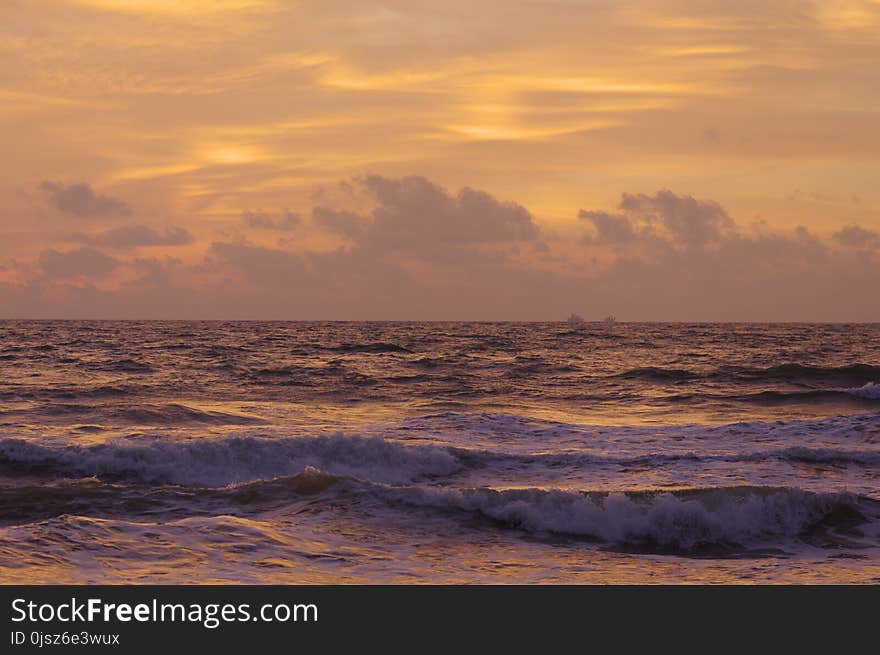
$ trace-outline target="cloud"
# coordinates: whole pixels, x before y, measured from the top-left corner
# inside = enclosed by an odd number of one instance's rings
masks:
[[[309,293],[318,298],[323,295],[344,294],[348,301],[366,302],[365,298],[381,295],[390,289],[416,298],[423,294],[424,285],[433,285],[435,279],[450,281],[454,277],[466,285],[475,276],[503,276],[510,268],[510,258],[518,242],[537,243],[539,231],[530,213],[519,204],[499,201],[485,192],[466,187],[454,195],[423,177],[388,178],[374,175],[358,179],[350,185],[341,204],[355,197],[372,205],[372,209],[357,212],[337,207],[317,206],[310,209],[311,224],[320,231],[345,238],[345,242],[334,250],[289,250],[291,243],[281,243],[279,247],[268,247],[244,241],[211,243],[203,270],[212,275],[231,275],[255,287],[280,289],[300,286],[300,294]],[[255,212],[244,212],[245,223],[261,229],[279,229],[286,219]]]
[[[172,272],[178,272],[184,269],[181,260],[171,257],[161,259],[154,257],[147,258],[136,258],[129,262],[129,267],[138,275],[134,279],[125,281],[122,288],[132,289],[135,294],[138,290],[151,289],[155,291],[162,290],[173,292],[173,283]]]
[[[848,225],[832,235],[833,239],[842,246],[850,248],[876,249],[880,247],[880,234],[876,231],[866,229],[856,225]]]
[[[80,217],[99,217],[115,215],[131,215],[131,209],[124,201],[108,196],[96,194],[89,184],[82,183],[67,185],[55,182],[43,181],[39,188],[45,193],[49,201],[55,208],[64,213]]]
[[[635,217],[647,223],[659,221],[671,235],[685,245],[699,245],[718,240],[725,231],[733,227],[734,222],[723,208],[716,202],[709,200],[698,200],[690,196],[679,196],[667,190],[662,190],[651,196],[640,194],[623,194],[620,207],[627,215]]]
[[[243,243],[235,243],[213,242],[210,247],[208,254],[211,264],[222,269],[232,269],[242,274],[250,281],[259,285],[277,287],[284,287],[300,281],[306,274],[306,266],[302,257],[295,253]]]
[[[578,214],[579,218],[593,223],[594,235],[587,235],[587,241],[608,244],[625,244],[637,241],[653,241],[680,248],[702,248],[719,242],[735,232],[736,224],[721,205],[711,200],[700,200],[688,195],[678,195],[668,190],[661,190],[652,195],[623,193],[618,208],[621,213],[613,214],[603,211],[589,211],[581,209]]]
[[[365,214],[319,206],[312,209],[312,222],[323,230],[344,236],[358,248],[376,253],[395,253],[406,257],[435,262],[459,262],[470,257],[485,257],[489,254],[484,248],[537,240],[539,229],[530,212],[517,203],[498,200],[486,192],[466,187],[454,194],[421,176],[393,178],[370,174],[356,182],[374,203],[372,211]]]
[[[358,240],[364,237],[370,226],[368,219],[355,213],[343,210],[335,210],[324,207],[315,207],[312,211],[312,222],[323,230],[338,234],[352,240]]]
[[[615,208],[580,209],[578,221],[541,230],[526,208],[467,187],[456,193],[420,177],[388,178],[373,176],[354,182],[354,194],[312,201],[310,223],[296,239],[278,240],[274,245],[231,238],[215,241],[200,253],[186,250],[177,261],[156,250],[149,258],[111,256],[100,250],[185,239],[171,228],[163,232],[132,225],[96,234],[79,250],[43,252],[37,261],[15,266],[0,284],[0,302],[6,315],[39,315],[220,318],[543,320],[563,318],[573,311],[595,319],[611,313],[628,320],[878,320],[876,303],[867,302],[880,284],[877,231],[854,223],[830,235],[805,227],[781,230],[764,223],[738,225],[719,203],[666,190],[653,193],[624,193]],[[119,273],[99,286],[91,280],[115,271]],[[589,240],[577,240],[577,229],[588,233]],[[280,219],[270,214],[272,230]]]
[[[86,244],[102,246],[118,249],[131,249],[141,247],[166,246],[177,246],[189,244],[194,240],[189,231],[183,228],[173,226],[165,228],[164,232],[160,232],[150,227],[143,225],[129,225],[111,229],[95,235],[79,234],[73,236],[71,240]]]
[[[637,237],[631,220],[626,215],[613,214],[603,211],[588,211],[581,209],[578,215],[580,219],[592,222],[595,230],[595,237],[587,237],[587,241],[594,241],[601,244],[625,244],[634,241]]]
[[[388,178],[374,175],[360,178],[332,205],[325,194],[320,201],[326,204],[310,209],[312,228],[345,239],[334,250],[311,250],[303,244],[286,243],[274,248],[246,242],[216,242],[211,245],[204,271],[229,279],[229,285],[242,284],[249,288],[253,303],[271,293],[280,294],[292,307],[310,307],[327,317],[354,310],[361,316],[409,318],[416,316],[442,317],[441,308],[459,303],[461,316],[474,315],[489,319],[494,307],[512,305],[511,296],[541,298],[548,278],[539,272],[537,290],[533,271],[518,261],[520,245],[528,245],[521,256],[534,258],[539,241],[540,232],[531,214],[519,204],[501,201],[486,192],[467,187],[454,194],[422,177]],[[351,210],[343,207],[352,203],[368,209]],[[285,249],[299,245],[299,252]]]
[[[719,203],[662,191],[653,195],[624,193],[616,214],[598,210],[580,210],[579,217],[591,227],[585,243],[599,258],[586,285],[594,301],[609,305],[609,311],[624,315],[631,312],[644,318],[675,320],[876,320],[876,312],[865,305],[873,287],[880,283],[880,263],[872,249],[877,233],[854,224],[826,237],[804,226],[783,230],[770,228],[765,222],[740,227]],[[850,248],[863,247],[865,257],[853,257]]]
[[[249,227],[255,229],[259,229],[283,231],[289,231],[295,229],[301,222],[300,215],[285,209],[278,218],[274,218],[270,213],[259,211],[247,211],[243,212],[242,217],[243,222]]]
[[[446,243],[480,243],[536,239],[539,230],[527,209],[515,203],[498,201],[486,192],[466,187],[454,195],[423,177],[412,176],[395,179],[375,175],[364,178],[363,184],[376,198],[378,206],[373,212],[372,237],[393,244],[407,245],[413,241],[435,238]]]
[[[613,245],[619,256],[623,253],[627,259],[657,260],[666,257],[693,257],[700,251],[714,254],[736,250],[745,258],[757,252],[773,259],[797,252],[816,257],[822,256],[827,251],[827,243],[801,225],[790,232],[768,231],[766,223],[757,223],[748,230],[743,230],[719,203],[686,195],[678,195],[668,190],[661,190],[652,195],[623,193],[618,206],[619,213],[612,213],[602,210],[579,210],[578,218],[591,225],[591,232],[585,235],[584,242],[592,246]],[[847,232],[835,235],[836,240],[859,237],[864,230],[852,225]]]
[[[74,250],[62,252],[52,249],[44,251],[39,255],[39,264],[43,271],[48,277],[59,278],[101,277],[115,270],[120,265],[117,260],[93,248],[85,247]]]

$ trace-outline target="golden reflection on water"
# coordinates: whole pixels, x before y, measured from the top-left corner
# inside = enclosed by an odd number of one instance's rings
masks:
[[[225,583],[288,584],[386,583],[603,584],[821,584],[876,583],[880,580],[880,564],[860,558],[802,554],[782,557],[707,559],[597,551],[581,544],[543,544],[509,540],[503,536],[464,544],[441,536],[409,542],[392,533],[376,540],[377,536],[340,528],[338,536],[350,539],[345,546],[334,547],[325,541],[293,537],[269,522],[217,517],[222,523],[208,530],[198,521],[190,521],[186,529],[202,539],[188,544],[181,525],[169,530],[148,524],[127,524],[124,530],[96,519],[76,519],[72,521],[90,536],[72,538],[66,555],[40,553],[41,538],[34,533],[29,554],[0,569],[1,584],[176,583],[220,584]],[[8,533],[0,537],[0,558],[9,552]],[[274,546],[284,548],[284,554],[266,554]]]
[[[861,544],[810,545],[812,513],[831,494],[849,491],[859,498],[846,508],[876,513],[877,404],[872,398],[877,327],[624,325],[608,330],[553,324],[138,324],[19,323],[7,325],[0,401],[0,495],[9,504],[0,517],[0,582],[533,583],[879,582],[877,552]],[[569,505],[586,492],[720,490],[727,504],[721,515],[708,499],[703,511],[652,515],[648,528],[600,543],[550,535],[596,534]],[[642,542],[659,533],[695,535],[697,542],[725,548],[732,533],[738,557],[693,557],[687,548],[657,554]],[[752,515],[730,487],[748,488],[753,501],[767,489],[787,488],[794,493]],[[748,549],[755,534],[771,544],[763,553]],[[503,507],[467,503],[504,494]],[[525,524],[514,510],[524,507],[539,521]],[[625,543],[629,553],[601,549],[609,543]],[[611,518],[626,524],[632,513]]]

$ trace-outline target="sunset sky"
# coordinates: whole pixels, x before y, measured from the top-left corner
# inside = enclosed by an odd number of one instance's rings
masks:
[[[102,318],[431,319],[558,320],[574,311],[594,320],[612,313],[622,320],[880,320],[880,0],[733,2],[717,0],[609,1],[602,0],[383,2],[256,0],[4,0],[0,6],[0,317]]]

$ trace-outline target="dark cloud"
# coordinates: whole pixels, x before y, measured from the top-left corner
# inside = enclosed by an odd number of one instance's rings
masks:
[[[314,223],[325,229],[342,235],[364,248],[402,253],[424,259],[450,259],[458,256],[455,251],[470,250],[487,245],[536,240],[540,234],[531,214],[522,206],[512,202],[499,201],[488,193],[466,187],[454,195],[420,175],[393,179],[371,174],[358,182],[376,203],[369,215],[364,215],[317,206],[312,213]]]
[[[755,223],[749,230],[742,230],[720,204],[710,200],[701,200],[663,190],[653,195],[624,193],[618,207],[620,214],[597,210],[580,210],[578,215],[581,220],[591,224],[593,230],[584,238],[587,244],[621,246],[614,252],[625,252],[627,260],[656,261],[668,257],[690,262],[702,251],[714,257],[720,253],[736,252],[744,261],[759,256],[770,262],[783,260],[787,257],[804,256],[819,259],[828,253],[828,244],[802,225],[789,232],[770,231],[764,222]],[[854,240],[870,233],[855,225],[835,235],[835,240]]]
[[[283,231],[289,231],[295,229],[301,222],[301,218],[296,213],[285,210],[276,218],[267,212],[257,211],[247,211],[243,212],[242,217],[243,222],[249,227],[255,229],[259,229]]]
[[[485,192],[466,187],[453,196],[441,187],[422,177],[415,176],[393,179],[377,176],[367,176],[362,183],[376,198],[378,206],[373,212],[372,238],[406,247],[414,241],[436,239],[448,243],[483,243],[535,239],[538,235],[538,229],[530,213],[522,206],[512,202],[501,202]]]
[[[875,249],[880,248],[880,234],[876,231],[866,229],[856,225],[848,225],[839,231],[833,234],[832,238],[842,246],[852,248]]]
[[[39,255],[39,264],[43,271],[48,277],[59,278],[98,277],[105,275],[115,270],[120,265],[117,260],[93,248],[85,247],[74,250],[62,252],[52,249],[44,251]]]
[[[720,239],[724,233],[734,227],[734,222],[724,209],[716,202],[709,200],[698,200],[690,196],[679,196],[667,190],[662,190],[651,196],[640,194],[623,194],[619,207],[626,215],[647,224],[659,222],[674,239],[683,244],[700,246]]]
[[[92,245],[104,246],[116,249],[130,249],[139,247],[162,246],[176,246],[185,245],[193,241],[193,237],[185,228],[175,227],[167,227],[162,233],[146,225],[129,225],[116,228],[94,235],[78,234],[73,236],[71,240]]]
[[[593,304],[605,304],[616,314],[636,313],[643,318],[674,320],[866,320],[876,314],[863,303],[873,285],[880,283],[880,262],[869,257],[853,257],[849,249],[875,243],[876,232],[852,224],[827,239],[803,226],[783,231],[770,229],[766,223],[757,223],[747,228],[739,226],[718,203],[662,191],[654,195],[623,194],[618,213],[580,210],[579,217],[592,226],[587,240],[592,247],[611,243],[588,285]]]
[[[487,319],[494,310],[507,312],[526,296],[535,302],[545,302],[550,275],[532,271],[518,261],[520,257],[534,257],[536,249],[546,253],[547,248],[530,213],[518,204],[500,201],[484,192],[467,187],[454,194],[422,177],[389,178],[372,175],[358,180],[340,204],[349,204],[354,196],[371,204],[373,209],[357,212],[335,206],[315,206],[311,212],[311,225],[346,239],[336,250],[295,252],[243,242],[231,243],[216,242],[210,247],[207,271],[236,278],[250,287],[253,300],[272,290],[285,295],[297,306],[319,308],[323,316],[332,316],[356,308],[356,315],[378,318],[442,317],[445,310],[458,303],[460,316],[472,315]]]
[[[618,207],[619,213],[579,210],[579,219],[593,223],[593,235],[587,235],[587,241],[602,244],[630,244],[637,241],[648,241],[678,248],[702,248],[719,242],[735,233],[736,223],[719,204],[710,200],[699,200],[687,195],[680,196],[668,190],[662,190],[652,195],[623,193]]]
[[[96,194],[89,184],[83,183],[67,185],[55,182],[45,181],[39,187],[45,193],[50,203],[61,212],[80,217],[99,217],[115,215],[127,215],[131,214],[131,209],[124,201],[108,196]]]
[[[590,221],[593,225],[595,230],[595,237],[586,237],[590,241],[602,244],[625,244],[634,241],[637,236],[631,221],[627,216],[600,211],[590,211],[580,210],[578,216],[582,220]]]

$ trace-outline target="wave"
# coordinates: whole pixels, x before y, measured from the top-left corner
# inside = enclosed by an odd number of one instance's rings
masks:
[[[445,355],[439,356],[424,356],[406,363],[410,366],[431,369],[437,368],[443,366],[452,366],[461,364],[461,358],[455,356]]]
[[[536,465],[552,469],[567,467],[580,468],[591,466],[612,466],[625,467],[670,465],[674,463],[745,462],[787,461],[805,463],[823,463],[841,465],[880,466],[880,450],[849,450],[833,448],[816,448],[797,446],[739,453],[698,454],[693,452],[673,453],[653,453],[635,456],[610,456],[587,453],[533,454],[509,454],[490,451],[453,448],[448,449],[462,464],[484,468],[515,465],[525,467]]]
[[[93,477],[107,481],[133,481],[147,483],[213,487],[290,475],[309,466],[337,475],[344,475],[388,483],[402,483],[432,476],[449,475],[463,468],[461,462],[449,451],[440,447],[403,445],[374,437],[333,436],[272,438],[241,436],[183,441],[157,440],[146,443],[129,443],[117,441],[87,446],[48,447],[19,439],[0,439],[0,469],[9,474],[52,475],[62,477]]]
[[[806,463],[846,465],[853,464],[867,466],[875,466],[880,465],[880,450],[854,451],[843,450],[832,448],[812,448],[800,446],[795,446],[765,453],[755,453],[742,457],[751,461],[766,459],[775,459]]]
[[[639,367],[608,376],[609,378],[634,379],[652,381],[684,381],[698,379],[723,380],[788,382],[803,383],[824,383],[840,385],[868,385],[874,382],[880,382],[880,366],[860,363],[845,366],[833,367],[787,363],[765,368],[757,367],[725,366],[712,370],[693,370],[655,366]]]
[[[347,343],[325,348],[325,349],[333,352],[350,354],[359,353],[413,353],[414,351],[394,343],[380,342],[366,343],[351,344]]]
[[[356,512],[369,521],[388,521],[416,531],[429,515],[463,522],[467,528],[513,530],[536,536],[544,535],[594,543],[605,549],[684,555],[722,555],[779,548],[798,540],[819,547],[876,547],[874,536],[880,514],[880,501],[847,493],[815,493],[796,488],[750,486],[689,488],[670,491],[640,490],[614,492],[572,491],[556,489],[496,489],[489,487],[448,488],[419,486],[391,486],[328,473],[308,466],[296,474],[217,488],[127,486],[86,479],[53,486],[0,487],[0,522],[7,524],[29,523],[62,515],[155,517],[165,521],[198,516],[244,516],[277,511],[299,512],[305,506],[312,512]],[[364,504],[372,508],[363,513]]]
[[[768,379],[829,380],[845,380],[852,384],[862,384],[880,380],[880,366],[859,363],[843,366],[822,366],[788,363],[765,368],[735,368],[730,370],[741,377]]]
[[[313,372],[320,369],[318,369],[293,365],[286,365],[284,366],[259,368],[253,371],[253,374],[257,376],[277,377],[286,377],[303,373]]]
[[[329,362],[321,366],[307,366],[287,365],[257,369],[246,373],[252,383],[263,386],[298,387],[316,389],[318,393],[330,395],[370,386],[379,385],[380,381],[370,376],[336,362]]]
[[[201,425],[259,425],[267,422],[262,418],[217,411],[195,409],[184,405],[171,403],[160,405],[147,405],[118,408],[111,411],[108,415],[136,424],[161,425],[185,425],[190,424]]]
[[[125,396],[135,396],[143,392],[144,387],[136,385],[117,385],[104,384],[95,386],[67,387],[52,386],[48,387],[28,386],[23,385],[11,390],[0,392],[0,397],[15,400],[37,400],[58,401],[67,400],[117,398]]]
[[[129,358],[113,361],[108,361],[92,363],[84,363],[85,367],[95,370],[139,374],[154,373],[153,367],[148,364]]]
[[[322,493],[344,478],[306,466],[300,473],[288,476],[222,487],[151,486],[109,483],[92,478],[66,480],[59,484],[45,485],[29,484],[0,486],[0,523],[7,524],[29,523],[66,514],[96,516],[136,516],[142,518],[159,516],[165,521],[181,517],[221,514],[231,512],[266,511],[282,507],[288,507],[300,497],[307,497]]]
[[[861,407],[873,407],[880,398],[880,385],[869,383],[863,387],[851,388],[817,389],[794,391],[767,390],[753,393],[729,394],[691,392],[674,394],[662,397],[663,402],[687,404],[710,402],[728,402],[743,403],[770,407],[791,404],[823,403],[828,404],[838,404]]]
[[[320,383],[322,377],[327,377],[327,371],[323,369],[302,367],[293,365],[260,368],[250,372],[250,376],[257,384],[272,383],[278,383],[288,386],[310,387]]]
[[[659,367],[640,367],[610,376],[613,378],[634,379],[683,381],[703,377],[698,372],[681,369],[670,369]]]
[[[842,392],[856,397],[871,400],[880,400],[880,383],[869,382],[860,387],[854,388],[841,389]]]
[[[551,473],[555,478],[565,468],[582,475],[592,467],[653,467],[716,462],[747,462],[784,461],[799,463],[873,467],[880,465],[880,450],[858,450],[826,447],[814,448],[801,446],[734,453],[724,452],[695,453],[691,452],[621,455],[575,451],[556,453],[511,453],[485,449],[426,444],[408,444],[376,437],[337,434],[325,436],[282,437],[241,436],[179,441],[165,439],[140,442],[116,440],[94,445],[51,447],[19,439],[0,439],[0,473],[7,475],[38,475],[65,478],[94,477],[100,480],[213,487],[290,475],[307,467],[314,467],[332,475],[351,476],[365,481],[396,484],[447,477],[469,472],[491,475],[515,472]]]
[[[203,410],[176,403],[109,406],[78,403],[46,403],[23,409],[0,411],[0,416],[26,416],[44,420],[62,417],[116,421],[138,425],[165,426],[212,425],[262,425],[268,422],[258,417],[211,410]]]
[[[842,403],[860,405],[872,405],[876,401],[880,401],[880,385],[869,383],[863,387],[853,388],[819,389],[804,391],[780,391],[770,390],[757,393],[725,396],[715,396],[707,394],[687,394],[676,398],[689,400],[695,398],[705,399],[710,398],[743,402],[769,406],[793,403]]]
[[[407,432],[419,431],[463,434],[471,437],[494,438],[501,437],[506,441],[557,446],[562,441],[574,439],[578,443],[589,443],[599,437],[613,437],[617,435],[642,439],[670,438],[677,439],[681,437],[729,441],[749,437],[756,440],[763,440],[772,435],[776,441],[790,440],[795,444],[807,432],[820,432],[836,439],[862,438],[865,431],[874,431],[880,428],[880,411],[868,412],[819,418],[768,421],[758,420],[716,424],[695,423],[676,425],[620,425],[572,423],[540,417],[492,411],[466,411],[441,407],[433,413],[401,419],[399,426]]]
[[[386,490],[386,495],[398,503],[444,511],[462,511],[492,520],[504,526],[532,533],[546,533],[603,542],[614,547],[632,550],[678,553],[711,552],[772,545],[791,539],[816,539],[836,530],[846,532],[874,518],[880,503],[850,494],[814,493],[794,488],[722,487],[665,492],[582,493],[557,490],[527,489],[498,490],[483,488],[452,490],[416,488]]]

